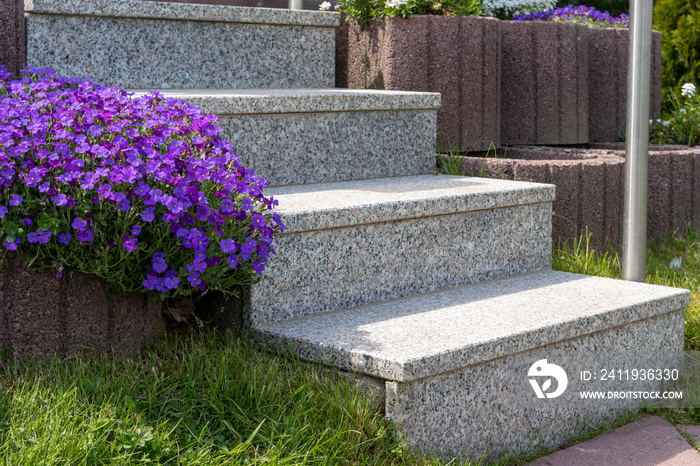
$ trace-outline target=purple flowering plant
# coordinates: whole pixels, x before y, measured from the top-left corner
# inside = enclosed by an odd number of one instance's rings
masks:
[[[570,5],[566,7],[553,9],[541,12],[536,12],[518,15],[513,18],[514,21],[539,21],[562,22],[575,23],[582,24],[593,27],[629,27],[629,16],[623,13],[618,17],[613,17],[607,11],[602,12],[592,7]]]
[[[137,99],[121,88],[102,87],[85,79],[60,77],[50,70],[26,69],[19,80],[10,80],[11,74],[0,66],[0,241],[5,253],[16,251],[27,265],[38,271],[54,270],[60,278],[66,271],[93,274],[105,279],[110,290],[150,292],[164,298],[197,295],[211,289],[233,294],[238,286],[258,282],[273,249],[275,235],[285,228],[278,214],[271,212],[277,201],[262,194],[266,181],[242,166],[230,143],[220,137],[217,116],[203,115],[198,107],[154,92]]]

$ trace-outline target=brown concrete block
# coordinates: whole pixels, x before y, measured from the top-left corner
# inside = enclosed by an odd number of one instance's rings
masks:
[[[340,87],[432,92],[439,92],[442,96],[442,104],[438,114],[437,128],[440,134],[438,141],[440,150],[457,149],[461,151],[487,149],[492,141],[498,147],[500,136],[500,21],[492,18],[468,17],[417,16],[409,18],[390,18],[382,22],[374,21],[365,29],[354,23],[344,22],[336,31],[336,85]]]
[[[24,0],[3,0],[0,4],[0,65],[5,66],[7,70],[13,73],[13,78],[17,78],[19,71],[24,65],[26,61],[26,33],[24,17]]]
[[[588,141],[588,42],[588,27],[574,24],[542,22],[503,22],[502,27],[501,93],[502,135],[501,144],[579,144]]]
[[[670,230],[670,174],[670,158],[661,156],[657,153],[651,153],[648,162],[648,215],[647,230],[649,238],[662,238],[666,237]]]
[[[611,250],[620,250],[622,243],[622,224],[624,200],[624,159],[621,157],[616,160],[605,160],[604,164],[605,168],[605,185],[604,223],[603,225],[605,237],[602,242]]]
[[[579,233],[583,234],[587,228],[592,246],[600,248],[603,244],[607,234],[604,224],[605,220],[605,210],[604,206],[606,202],[605,183],[605,162],[597,160],[582,164],[580,189],[582,206],[580,218]]]
[[[552,163],[550,172],[551,174],[551,183],[556,184],[556,198],[552,207],[553,211],[552,222],[552,237],[566,243],[572,246],[572,240],[577,237],[579,225],[580,195],[580,186],[581,164],[576,162],[572,163],[569,161],[558,161]]]
[[[681,237],[685,234],[688,223],[692,221],[692,201],[694,158],[687,153],[682,151],[674,151],[668,152],[662,151],[657,156],[665,156],[670,158],[670,193],[669,197],[670,205],[670,219],[669,230],[677,232]]]
[[[589,140],[595,142],[618,142],[622,134],[626,132],[627,65],[628,57],[628,30],[624,28],[591,28],[589,35]],[[661,34],[654,30],[652,40],[652,54],[650,118],[657,119],[661,117]]]
[[[693,163],[692,179],[691,200],[692,205],[691,210],[691,218],[693,226],[696,231],[700,231],[700,151],[696,151],[691,156]]]

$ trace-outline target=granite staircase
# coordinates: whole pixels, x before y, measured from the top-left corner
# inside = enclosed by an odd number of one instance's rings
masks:
[[[27,66],[50,67],[65,75],[88,76],[97,82],[145,92],[152,89],[198,104],[204,112],[216,114],[244,163],[271,182],[266,194],[276,197],[286,227],[263,281],[249,290],[243,318],[266,343],[289,348],[305,360],[334,366],[374,380],[385,390],[385,415],[396,423],[413,447],[441,455],[474,456],[558,445],[591,424],[610,421],[640,400],[620,399],[584,401],[578,391],[600,388],[600,382],[579,380],[582,370],[680,367],[683,347],[683,309],[690,304],[688,291],[551,271],[551,206],[555,193],[552,185],[436,175],[434,149],[438,94],[334,89],[334,29],[340,18],[334,13],[109,0],[26,0]],[[560,397],[538,398],[530,381],[543,358],[563,367],[568,376],[568,387]],[[649,381],[634,384],[634,390],[659,388],[661,382]]]

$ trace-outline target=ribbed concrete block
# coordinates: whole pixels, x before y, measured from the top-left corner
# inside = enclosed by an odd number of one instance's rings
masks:
[[[13,73],[16,77],[26,60],[24,11],[24,0],[4,0],[0,5],[0,65],[4,66],[7,70]]]
[[[442,106],[438,114],[438,147],[466,150],[474,146],[475,150],[487,149],[491,142],[500,146],[500,21],[492,18],[468,17],[417,16],[409,18],[389,18],[382,22],[374,21],[366,30],[353,22],[345,22],[338,28],[336,66],[338,87],[437,92],[442,94]]]
[[[579,393],[586,390],[660,390],[662,381],[611,382],[584,381],[577,375],[583,370],[598,372],[604,368],[681,368],[683,355],[683,309],[690,304],[690,291],[566,273],[548,271],[367,306],[261,326],[259,336],[266,341],[290,349],[302,358],[386,380],[386,416],[396,423],[412,446],[441,455],[478,458],[486,451],[491,458],[510,450],[523,451],[534,445],[559,446],[587,426],[613,421],[617,415],[640,406],[642,399],[581,400]],[[568,376],[568,388],[557,398],[538,399],[529,382],[529,369],[542,358],[560,366]]]
[[[544,22],[516,22],[502,22],[501,97],[501,143],[505,145],[522,144],[542,144],[551,145],[584,143],[588,141],[588,42],[589,28],[575,24]]]
[[[0,325],[0,350],[6,350],[20,357],[51,354],[66,355],[78,354],[83,351],[102,352],[113,351],[124,354],[132,354],[138,351],[143,343],[150,343],[160,336],[164,328],[160,301],[153,301],[141,293],[110,293],[106,291],[104,281],[94,276],[77,274],[57,280],[53,274],[41,274],[27,270],[15,256],[11,256],[9,266],[0,267]]]
[[[276,256],[266,271],[266,279],[251,288],[245,310],[248,322],[257,325],[394,299],[456,286],[547,269],[551,264],[551,201],[554,195],[552,186],[462,177],[426,175],[345,183],[336,183],[271,189],[265,192],[280,201],[278,210],[287,228],[279,237]]]
[[[167,88],[254,88],[332,87],[335,81],[333,61],[335,27],[339,21],[338,13],[149,2],[130,0],[33,0],[25,5],[27,36],[27,65],[53,68],[61,75],[87,77],[101,84],[138,89]]]
[[[435,173],[435,155],[434,146],[436,111],[440,104],[439,94],[337,89],[264,89],[260,90],[194,91],[163,91],[164,95],[188,101],[200,107],[203,112],[220,116],[223,136],[232,143],[244,166],[253,170],[268,181],[268,186],[279,186]]]
[[[627,72],[628,52],[628,28],[591,28],[589,35],[589,138],[590,142],[618,142],[626,129]],[[654,31],[652,48],[651,91],[650,119],[659,119],[661,115],[661,33]]]

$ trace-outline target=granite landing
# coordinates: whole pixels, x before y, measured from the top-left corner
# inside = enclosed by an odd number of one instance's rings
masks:
[[[559,446],[591,425],[611,422],[627,410],[640,407],[642,399],[580,399],[581,390],[610,390],[609,382],[580,380],[580,371],[606,368],[680,368],[683,362],[683,309],[689,305],[690,292],[685,290],[551,271],[544,271],[353,308],[258,326],[256,333],[261,342],[288,349],[304,360],[333,366],[385,381],[387,418],[395,422],[413,447],[446,458],[452,455],[462,458],[494,457],[507,452],[525,452],[532,448]],[[569,382],[560,396],[539,398],[531,385],[534,363],[546,360],[563,368]],[[659,391],[661,381],[637,381],[618,390]],[[535,377],[548,395],[557,392],[563,385],[554,381],[552,390]]]
[[[551,205],[555,192],[551,185],[440,175],[415,176],[274,188],[264,192],[279,201],[278,211],[287,228],[278,238],[275,260],[270,262],[263,284],[252,286],[246,300],[244,315],[247,324],[258,325],[450,288],[478,282],[549,269],[551,265]]]

